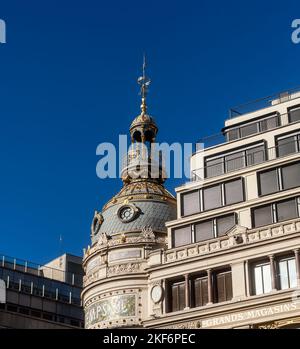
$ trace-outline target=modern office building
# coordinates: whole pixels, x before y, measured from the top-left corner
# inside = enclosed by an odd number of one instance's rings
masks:
[[[82,289],[82,280],[83,276],[82,263],[82,258],[67,254],[65,254],[45,265],[41,265],[1,255],[0,266],[0,328],[29,329],[75,329],[84,327],[84,321],[83,310],[81,306],[80,294]]]
[[[290,91],[246,106],[232,109],[220,136],[204,140],[205,148],[199,143],[191,159],[192,178],[190,182],[176,189],[177,201],[163,187],[163,167],[151,158],[145,159],[137,150],[129,153],[123,173],[123,189],[107,203],[101,212],[96,211],[92,225],[92,244],[86,251],[83,264],[86,274],[84,281],[83,300],[86,328],[142,327],[155,328],[300,328],[300,304],[298,300],[300,281],[299,249],[300,244],[300,92]],[[146,112],[145,93],[148,81],[143,74],[142,83],[142,112],[133,122],[130,129],[132,142],[151,145],[157,133],[157,127],[153,120]],[[134,166],[137,158],[142,159],[139,169],[147,170],[150,162],[161,176],[154,178],[131,177],[127,170]]]

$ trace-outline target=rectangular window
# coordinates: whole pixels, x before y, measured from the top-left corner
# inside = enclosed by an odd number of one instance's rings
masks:
[[[258,227],[270,224],[274,223],[273,222],[273,216],[272,209],[272,205],[268,205],[264,206],[253,209],[253,213],[254,227]]]
[[[279,222],[291,219],[298,217],[297,206],[297,204],[296,199],[290,199],[292,200],[288,200],[280,202],[276,204],[277,210],[277,221]]]
[[[185,283],[183,280],[182,282],[178,282],[171,284],[171,311],[179,311],[184,309],[185,307]]]
[[[268,263],[263,263],[255,265],[253,269],[254,283],[254,290],[253,290],[255,295],[258,295],[271,292],[272,288],[271,275],[270,263],[266,262]]]
[[[241,136],[243,138],[259,132],[258,129],[258,123],[251,123],[253,124],[246,125],[240,128]]]
[[[215,297],[215,301],[219,303],[221,302],[228,301],[232,299],[232,281],[231,272],[229,271],[227,272],[218,273],[215,275],[216,281],[216,286],[215,293],[216,293]]]
[[[244,201],[243,183],[241,177],[237,180],[232,181],[224,183],[225,197],[225,204],[228,205],[241,202]]]
[[[208,302],[208,284],[207,277],[199,277],[201,278],[196,278],[194,281],[194,306],[197,307],[206,305]]]
[[[241,152],[237,152],[233,154],[226,156],[225,155],[225,160],[226,172],[228,172],[240,169],[245,167],[245,156],[243,151]]]
[[[266,131],[277,127],[280,126],[279,119],[278,115],[275,115],[275,116],[267,118],[261,121],[260,122],[260,130],[262,131]]]
[[[174,229],[172,233],[173,233],[173,247],[177,247],[189,244],[192,242],[191,236],[192,238],[191,229],[191,225],[180,228]]]
[[[199,191],[195,191],[185,194],[182,195],[183,214],[184,216],[189,215],[191,215],[200,212],[200,200]]]
[[[206,240],[212,239],[214,238],[213,225],[213,221],[211,220],[203,222],[196,224],[195,225],[195,240],[196,242],[200,242]]]
[[[300,186],[300,163],[295,163],[297,164],[293,164],[282,167],[281,172],[282,170],[282,186],[284,190],[294,188]]]
[[[217,208],[222,206],[221,186],[222,185],[217,185],[215,186],[203,189],[204,209],[205,210],[207,210]]]
[[[292,137],[287,137],[282,139],[278,139],[277,142],[277,155],[278,157],[282,157],[287,155],[292,154],[298,151],[296,136],[290,136]]]
[[[282,258],[278,261],[279,269],[279,273],[280,287],[283,291],[283,289],[287,289],[297,287],[297,279],[296,264],[294,256],[289,258]]]
[[[224,158],[222,157],[220,158],[209,160],[206,161],[206,177],[208,178],[220,175],[224,173]]]
[[[299,106],[295,108],[289,110],[288,115],[289,113],[289,121],[292,122],[300,121],[300,108]]]
[[[235,226],[236,222],[235,221],[235,215],[233,214],[225,216],[216,219],[217,225],[217,235],[220,236],[225,235],[231,228]]]
[[[246,150],[246,154],[247,166],[249,166],[262,163],[263,162],[266,160],[265,153],[265,146],[263,145],[264,146],[260,146],[252,148]]]
[[[237,128],[229,130],[226,134],[228,142],[229,141],[231,141],[236,140],[240,138],[239,128]]]
[[[258,174],[259,182],[259,194],[262,195],[266,195],[277,192],[279,191],[279,187],[278,174],[277,169],[272,169],[274,170],[269,170]]]

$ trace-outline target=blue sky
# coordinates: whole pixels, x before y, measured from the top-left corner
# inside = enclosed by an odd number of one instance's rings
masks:
[[[102,142],[118,143],[118,135],[127,133],[130,122],[138,113],[140,104],[136,79],[140,73],[142,55],[145,50],[148,57],[148,73],[152,79],[149,101],[149,112],[155,117],[159,127],[159,140],[169,142],[194,142],[202,136],[217,133],[221,129],[229,107],[300,85],[300,46],[291,42],[291,21],[300,17],[300,1],[287,1],[283,4],[275,1],[157,1],[100,1],[92,0],[78,1],[34,0],[28,1],[0,0],[0,18],[5,20],[7,25],[7,44],[0,45],[0,155],[0,252],[8,255],[44,263],[59,254],[59,235],[63,235],[63,250],[75,254],[80,254],[89,241],[90,225],[94,209],[100,209],[106,201],[121,188],[121,180],[100,180],[96,175],[96,146]],[[167,187],[171,190],[182,181],[169,180]]]

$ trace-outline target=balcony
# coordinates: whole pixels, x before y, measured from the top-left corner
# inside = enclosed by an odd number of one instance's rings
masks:
[[[275,147],[266,148],[262,145],[255,148],[247,148],[236,153],[237,154],[226,155],[210,161],[206,161],[206,164],[202,167],[192,171],[192,181],[202,180],[219,176],[256,165],[277,159],[300,152],[300,135],[295,136],[293,141],[283,141]],[[249,151],[252,149],[258,149],[255,151]]]

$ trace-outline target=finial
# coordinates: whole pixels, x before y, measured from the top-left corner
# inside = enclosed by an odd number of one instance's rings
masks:
[[[138,83],[141,87],[140,94],[142,97],[142,101],[141,108],[142,114],[145,114],[147,109],[146,101],[147,91],[148,93],[148,88],[151,82],[151,80],[147,77],[145,72],[146,70],[146,58],[145,53],[143,57],[143,62],[142,71],[143,75],[142,76],[138,78]]]

